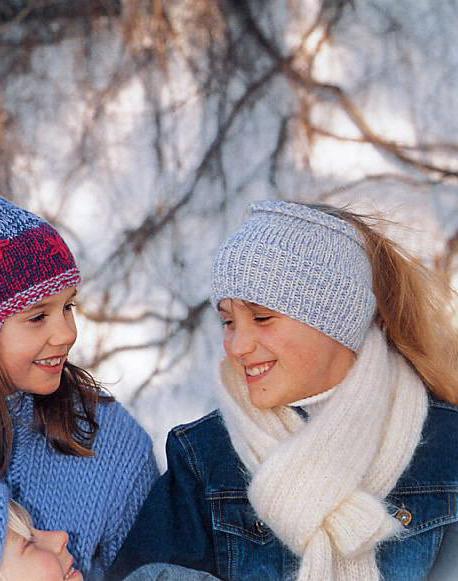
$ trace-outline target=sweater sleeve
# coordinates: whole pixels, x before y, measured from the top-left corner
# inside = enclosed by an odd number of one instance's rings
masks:
[[[6,483],[4,481],[0,481],[0,562],[3,558],[3,554],[6,540],[8,524],[8,505],[10,497],[10,493]]]
[[[114,467],[111,477],[111,488],[108,506],[108,516],[103,536],[99,545],[96,569],[106,570],[114,560],[137,516],[139,511],[149,492],[154,481],[159,477],[159,473],[153,452],[151,439],[139,425],[120,404],[108,404],[117,407],[115,414],[111,419],[110,429],[105,426],[105,455],[110,454],[110,467]]]
[[[167,453],[168,470],[154,485],[112,568],[106,578],[112,581],[119,581],[131,572],[148,563],[157,563],[161,562],[175,564],[216,574],[216,567],[213,549],[211,519],[209,508],[205,500],[203,484],[195,467],[178,437],[172,431],[168,437],[166,449]]]

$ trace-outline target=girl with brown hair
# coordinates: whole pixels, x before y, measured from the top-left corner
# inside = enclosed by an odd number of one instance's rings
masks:
[[[85,576],[90,570],[105,570],[113,561],[158,473],[149,437],[120,404],[116,403],[87,372],[70,363],[67,358],[77,336],[73,310],[80,275],[71,252],[57,231],[41,218],[0,198],[0,418],[2,433],[0,444],[0,558],[6,538],[8,503],[12,497],[28,509],[39,529],[67,531],[69,538],[69,549],[75,558],[76,566]]]

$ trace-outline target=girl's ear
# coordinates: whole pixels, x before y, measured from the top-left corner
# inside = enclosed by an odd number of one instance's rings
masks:
[[[386,333],[387,325],[385,321],[380,314],[380,313],[377,312],[376,316],[374,320],[374,321],[378,327],[382,330],[382,332]]]

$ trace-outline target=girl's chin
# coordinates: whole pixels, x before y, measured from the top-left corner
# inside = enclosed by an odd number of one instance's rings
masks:
[[[256,388],[249,386],[249,392],[250,400],[253,406],[261,410],[267,410],[280,405],[280,404],[273,399],[267,388],[261,388],[260,386],[256,386]]]
[[[41,384],[39,385],[32,385],[21,388],[21,391],[35,395],[40,395],[44,396],[53,394],[58,390],[60,385],[60,380],[58,383],[50,385],[45,385]]]
[[[261,386],[261,384],[252,384],[248,386],[250,400],[253,406],[261,410],[267,410],[282,406],[287,406],[290,404],[308,396],[306,395],[299,395],[295,393],[292,394],[289,392],[282,394],[278,393],[278,385],[275,387]]]

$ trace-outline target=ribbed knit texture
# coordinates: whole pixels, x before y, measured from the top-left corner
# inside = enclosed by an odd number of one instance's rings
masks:
[[[94,444],[95,458],[84,458],[64,455],[54,451],[43,436],[30,428],[33,415],[33,398],[29,395],[21,394],[9,401],[15,429],[13,458],[8,471],[6,482],[0,483],[0,540],[3,548],[5,538],[8,492],[31,513],[36,527],[48,530],[66,530],[70,535],[69,550],[75,558],[76,565],[86,576],[97,549],[99,569],[106,569],[113,561],[158,473],[149,437],[119,403],[99,404],[97,417],[100,427]]]
[[[226,362],[222,368],[226,389],[220,390],[221,409],[233,446],[253,477],[248,492],[249,499],[257,514],[290,549],[302,559],[298,577],[299,581],[375,581],[379,579],[375,556],[376,545],[397,533],[401,524],[388,514],[384,500],[408,465],[419,442],[427,410],[427,394],[421,380],[400,354],[389,349],[382,333],[376,326],[372,326],[356,361],[349,373],[320,408],[319,412],[306,422],[290,407],[281,407],[265,411],[258,410],[250,402],[248,389],[242,372]]]
[[[300,204],[278,201],[265,201],[252,204],[250,218],[220,248],[214,260],[212,286],[212,304],[216,309],[221,300],[228,298],[240,299],[261,305],[313,326],[353,350],[358,350],[373,319],[375,311],[375,297],[372,291],[372,271],[360,234],[348,223],[335,217]]]
[[[41,301],[44,297],[58,293],[71,286],[77,286],[80,282],[80,274],[70,250],[58,232],[44,220],[34,214],[16,206],[0,196],[0,325],[8,317]]]
[[[313,396],[309,396],[303,399],[288,404],[289,407],[297,408],[300,407],[309,414],[311,413],[313,414],[318,413],[321,408],[326,404],[326,402],[335,392],[336,387],[332,388]]]

